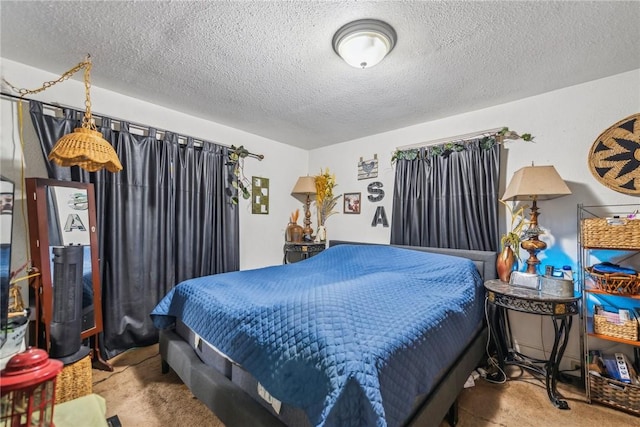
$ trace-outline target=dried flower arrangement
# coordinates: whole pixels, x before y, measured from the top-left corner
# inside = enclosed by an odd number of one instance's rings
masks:
[[[299,209],[297,209],[291,214],[290,219],[290,223],[297,223],[297,221],[299,217]]]
[[[316,194],[316,206],[319,226],[324,226],[327,219],[332,215],[339,212],[334,209],[338,200],[342,195],[334,196],[333,191],[337,184],[336,185],[335,175],[330,173],[327,167],[325,171],[321,171],[320,175],[315,176]]]

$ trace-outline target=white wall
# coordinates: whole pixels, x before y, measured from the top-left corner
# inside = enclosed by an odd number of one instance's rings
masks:
[[[505,104],[400,129],[311,151],[309,157],[309,169],[311,173],[327,167],[336,174],[339,192],[363,192],[362,215],[335,215],[327,221],[327,232],[330,239],[358,240],[376,243],[389,243],[390,229],[371,225],[376,206],[384,206],[389,222],[391,217],[394,169],[391,165],[391,156],[396,147],[506,126],[520,133],[529,132],[535,136],[535,143],[517,141],[508,143],[503,153],[502,192],[516,170],[528,165],[553,165],[572,191],[572,195],[540,203],[540,225],[549,231],[542,237],[550,247],[538,256],[544,265],[546,256],[550,256],[556,265],[572,264],[575,272],[577,256],[577,204],[601,204],[638,203],[638,198],[613,191],[598,183],[588,170],[587,161],[589,149],[601,132],[621,119],[640,111],[640,69]],[[513,328],[518,344],[535,352],[549,351],[553,342],[553,330],[550,322],[541,323],[536,316],[520,315],[514,317]],[[357,181],[358,158],[371,159],[375,153],[379,156],[379,178]],[[372,181],[382,181],[386,195],[380,203],[371,203],[366,200],[367,186]],[[580,359],[579,326],[576,319],[571,335],[571,341],[565,355],[576,360]],[[500,227],[504,231],[507,226],[506,217]]]
[[[390,229],[371,225],[376,208],[383,205],[390,224],[394,175],[390,159],[396,147],[488,129],[506,126],[515,131],[533,133],[536,143],[510,142],[503,153],[503,188],[516,170],[533,162],[537,165],[553,164],[574,193],[569,196],[540,203],[540,225],[549,230],[545,237],[550,247],[539,256],[544,265],[546,255],[552,254],[554,262],[576,266],[576,204],[637,203],[637,198],[612,191],[597,182],[587,169],[587,152],[599,134],[612,124],[640,110],[640,69],[630,72],[501,105],[314,150],[309,152],[96,87],[92,87],[92,103],[94,112],[229,145],[244,145],[253,152],[266,155],[263,161],[247,159],[244,174],[270,178],[270,214],[253,216],[248,201],[240,201],[241,269],[248,269],[281,263],[284,230],[291,212],[302,206],[289,194],[298,176],[319,173],[322,168],[329,168],[337,177],[336,193],[362,192],[362,206],[360,215],[334,215],[326,221],[328,238],[383,243],[389,243]],[[534,352],[550,351],[553,333],[551,324],[527,315],[514,316],[513,326],[518,345]],[[18,87],[35,88],[57,76],[17,63],[2,59],[2,76]],[[14,155],[5,158],[17,141],[14,102],[4,101],[0,104],[2,115],[2,169],[20,166]],[[82,109],[84,92],[82,82],[70,80],[32,97],[52,104],[56,102]],[[27,176],[47,176],[35,137],[30,130],[26,135]],[[359,158],[372,159],[376,153],[379,160],[379,178],[357,181],[357,165]],[[386,195],[381,202],[373,203],[367,201],[367,185],[374,181],[381,181]],[[573,327],[566,359],[579,359],[578,322]],[[501,225],[503,231],[507,225],[506,217]],[[19,176],[13,168],[9,176]],[[21,238],[19,230],[13,238]],[[312,227],[316,227],[314,214]]]
[[[28,297],[28,281],[24,279],[28,273],[25,265],[30,258],[28,254],[29,246],[28,234],[26,232],[28,221],[26,210],[26,198],[23,193],[24,187],[22,180],[22,164],[25,168],[24,172],[25,176],[38,176],[47,177],[43,159],[36,157],[40,150],[33,128],[29,123],[28,103],[22,103],[23,123],[23,139],[36,142],[25,145],[23,157],[20,139],[20,130],[18,119],[19,103],[0,99],[0,173],[14,182],[14,208],[12,221],[11,272],[16,272],[16,278],[23,278],[19,283],[22,295],[27,305]],[[35,158],[39,161],[26,162],[26,158]],[[32,170],[26,172],[30,165]],[[16,271],[23,268],[20,272]]]
[[[370,227],[376,205],[383,205],[390,220],[395,169],[391,165],[391,155],[397,147],[505,126],[520,133],[529,132],[535,136],[535,143],[521,141],[509,142],[504,153],[503,186],[516,170],[533,162],[537,165],[553,165],[574,193],[570,196],[540,203],[540,225],[550,230],[558,245],[575,260],[576,203],[634,203],[638,198],[615,192],[599,184],[591,175],[587,167],[588,150],[598,135],[613,123],[640,110],[640,69],[630,72],[501,105],[326,147],[309,151],[309,170],[311,174],[327,166],[336,174],[338,186],[336,192],[363,192],[362,215],[333,215],[326,224],[330,238],[355,239],[371,242],[389,243],[390,228]],[[369,159],[378,154],[380,175],[375,179],[357,181],[357,165],[359,158]],[[373,181],[382,181],[386,195],[382,202],[374,204],[366,201],[367,185]]]
[[[240,268],[247,269],[282,263],[282,248],[284,240],[284,232],[290,213],[301,205],[289,194],[298,177],[307,174],[308,152],[304,150],[212,122],[190,116],[171,109],[161,107],[92,85],[91,91],[92,111],[97,115],[109,116],[227,145],[243,145],[252,152],[266,155],[263,161],[246,158],[244,172],[247,177],[260,176],[270,179],[270,198],[269,215],[252,215],[249,201],[241,199],[239,206],[240,212]],[[11,176],[19,184],[20,150],[13,147],[19,147],[16,102],[3,99],[0,105],[1,111],[2,173]],[[1,58],[1,75],[16,87],[33,89],[41,86],[43,82],[57,79],[57,75]],[[77,80],[68,80],[29,98],[84,110],[84,84]],[[26,176],[46,177],[46,171],[38,143],[32,127],[27,107],[24,118],[26,171]],[[24,225],[21,220],[15,222],[14,240],[24,240]],[[24,248],[15,251],[13,266],[25,259]],[[74,77],[81,78],[81,72]],[[3,92],[9,91],[3,87]]]

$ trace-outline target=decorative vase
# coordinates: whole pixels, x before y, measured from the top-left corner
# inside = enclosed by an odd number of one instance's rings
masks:
[[[303,227],[299,225],[295,222],[290,222],[287,227],[285,237],[286,242],[293,242],[297,243],[302,242],[303,236]]]
[[[499,254],[496,263],[496,268],[499,279],[504,282],[508,283],[515,264],[516,260],[515,254],[510,246],[506,245],[503,249]]]
[[[322,242],[326,241],[326,229],[324,225],[319,225],[317,231],[315,241],[316,242]]]

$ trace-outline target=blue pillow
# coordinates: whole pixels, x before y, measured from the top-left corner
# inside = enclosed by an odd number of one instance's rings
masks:
[[[592,266],[592,270],[597,273],[604,274],[610,274],[615,273],[624,274],[635,275],[638,273],[634,269],[623,267],[619,267],[621,266],[608,262],[602,262],[604,263],[599,263]]]

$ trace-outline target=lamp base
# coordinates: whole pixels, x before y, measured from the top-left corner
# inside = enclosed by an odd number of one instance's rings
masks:
[[[530,254],[529,258],[526,260],[527,268],[526,273],[534,274],[538,274],[537,267],[541,262],[537,257],[537,253],[544,249],[548,246],[545,242],[541,241],[536,236],[522,242],[520,246]]]
[[[313,230],[311,227],[310,199],[309,193],[307,194],[305,209],[305,216],[303,232],[303,241],[310,242],[314,241],[313,234]]]

